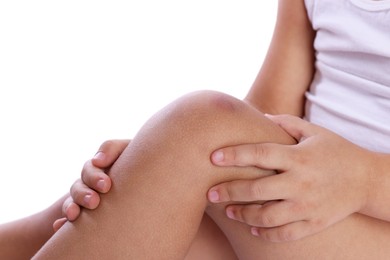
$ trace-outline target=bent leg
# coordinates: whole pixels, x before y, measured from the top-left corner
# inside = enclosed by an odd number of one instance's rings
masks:
[[[207,204],[206,192],[209,188],[218,183],[239,178],[257,178],[271,173],[254,168],[222,168],[213,166],[209,158],[212,151],[220,147],[243,143],[269,141],[291,143],[292,139],[257,111],[241,101],[216,92],[198,92],[183,97],[164,108],[154,116],[143,126],[130,145],[110,170],[113,183],[112,192],[103,196],[101,206],[93,211],[84,211],[75,223],[67,223],[43,248],[38,254],[37,258],[47,257],[51,259],[104,258],[116,259],[120,258],[135,259],[183,259],[196,234]]]
[[[380,259],[390,254],[387,244],[390,239],[389,224],[356,214],[321,233],[298,241],[277,244],[267,242],[252,236],[247,226],[230,220],[225,216],[223,206],[207,206],[206,192],[209,188],[218,183],[235,179],[262,177],[272,173],[253,168],[222,168],[211,165],[209,156],[215,149],[230,145],[255,142],[269,142],[290,143],[294,142],[285,133],[258,112],[241,101],[219,93],[211,92],[198,92],[184,97],[165,107],[145,124],[110,172],[113,182],[112,191],[103,197],[101,206],[96,211],[84,211],[79,220],[74,223],[68,223],[54,236],[38,254],[36,258],[64,259],[84,259],[88,258],[111,259],[183,259],[197,232],[205,209],[226,235],[240,259],[293,259],[333,259],[337,258],[362,259],[373,258]]]
[[[222,231],[208,215],[204,214],[203,218],[197,233],[184,260],[239,260],[235,253],[230,243]]]

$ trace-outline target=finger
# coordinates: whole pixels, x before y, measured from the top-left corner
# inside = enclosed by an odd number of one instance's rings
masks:
[[[70,221],[74,221],[78,217],[80,213],[80,209],[79,205],[76,204],[71,197],[68,197],[63,204],[62,209],[63,215]]]
[[[65,218],[59,218],[61,219],[57,219],[53,224],[53,228],[54,232],[57,232],[67,221],[67,219]]]
[[[288,169],[290,164],[293,159],[294,152],[291,145],[285,145],[270,143],[259,143],[255,144],[246,144],[228,147],[220,149],[216,151],[211,155],[211,159],[214,164],[221,166],[254,166],[265,169],[276,170],[284,170]]]
[[[87,186],[79,179],[72,185],[70,190],[70,194],[74,202],[75,203],[83,207],[90,209],[94,209],[98,206],[100,202],[100,198],[99,194]]]
[[[311,228],[310,224],[306,221],[300,221],[292,223],[283,226],[272,228],[268,228],[252,227],[251,230],[252,235],[259,237],[267,241],[274,242],[285,242],[294,241],[319,232],[319,231]]]
[[[99,147],[98,152],[97,152],[92,160],[93,165],[100,168],[106,168],[111,166],[118,158],[130,142],[132,140],[123,139],[119,139],[121,140],[110,140],[106,141]]]
[[[285,199],[295,192],[294,186],[290,179],[289,175],[285,174],[279,174],[252,180],[240,180],[222,183],[211,188],[208,193],[208,197],[211,202],[216,203],[233,201],[238,202],[248,202],[270,200],[278,200]]]
[[[245,223],[252,226],[268,228],[282,226],[291,223],[303,220],[303,218],[300,213],[293,212],[291,203],[286,201],[273,201],[272,203],[268,203],[261,205],[257,204],[243,205],[231,205],[226,208],[226,213],[229,218]]]
[[[307,121],[295,116],[289,115],[266,115],[267,117],[282,128],[290,135],[296,139],[298,141],[314,135],[318,133],[319,132],[321,128]]]
[[[84,165],[81,174],[82,181],[86,184],[86,186],[91,188],[92,189],[101,193],[105,193],[109,191],[111,187],[112,184],[111,179],[103,170],[94,166],[91,161],[87,161]]]

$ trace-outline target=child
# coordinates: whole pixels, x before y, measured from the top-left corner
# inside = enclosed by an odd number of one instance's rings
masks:
[[[321,0],[280,0],[274,37],[264,64],[253,86],[243,102],[219,93],[205,92],[191,94],[174,102],[155,115],[141,130],[115,163],[110,172],[114,184],[111,192],[105,195],[98,209],[84,212],[74,224],[67,223],[43,248],[35,258],[75,258],[190,259],[256,259],[260,258],[285,259],[339,258],[348,259],[386,258],[390,253],[387,246],[390,236],[388,201],[390,149],[389,134],[390,87],[389,70],[390,60],[388,32],[390,1],[354,0],[329,1]],[[82,180],[93,188],[96,182],[88,181],[93,175],[87,174]],[[218,166],[249,166],[245,167],[216,167],[210,164],[209,157],[213,150],[211,161]],[[264,116],[260,111],[271,114],[289,114],[290,116]],[[75,202],[82,204],[81,195]],[[98,174],[93,178],[104,178]],[[245,205],[234,205],[237,201]],[[305,117],[308,122],[297,117]]]

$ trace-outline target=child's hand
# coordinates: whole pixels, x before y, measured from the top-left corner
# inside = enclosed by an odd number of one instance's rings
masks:
[[[53,225],[54,230],[57,231],[67,220],[72,221],[76,220],[80,213],[80,207],[84,207],[89,209],[93,209],[97,208],[100,202],[100,198],[99,193],[107,193],[111,187],[111,178],[104,172],[109,169],[122,153],[130,141],[128,140],[111,140],[103,143],[94,157],[85,163],[81,175],[81,179],[76,180],[70,190],[70,196],[64,201],[62,209],[63,213],[66,217],[56,220]]]
[[[269,116],[270,119],[279,125],[300,143],[296,145],[262,144],[253,144],[241,145],[220,149],[212,154],[212,162],[219,166],[253,166],[266,169],[275,169],[278,174],[254,180],[240,180],[219,184],[210,189],[208,194],[209,200],[215,203],[222,202],[247,202],[247,205],[230,205],[225,209],[228,217],[252,226],[251,231],[253,235],[261,237],[269,241],[279,242],[299,239],[318,232],[354,213],[366,206],[370,185],[370,174],[373,164],[373,153],[356,146],[343,138],[325,129],[293,116]],[[255,201],[269,201],[263,205],[255,204]]]

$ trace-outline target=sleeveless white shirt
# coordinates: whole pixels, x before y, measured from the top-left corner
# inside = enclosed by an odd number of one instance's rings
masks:
[[[375,1],[371,0],[305,0],[308,15],[316,34],[314,45],[316,53],[316,72],[310,89],[306,94],[306,103],[305,118],[311,122],[322,126],[361,146],[374,151],[390,153],[390,0]]]

